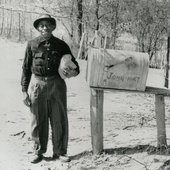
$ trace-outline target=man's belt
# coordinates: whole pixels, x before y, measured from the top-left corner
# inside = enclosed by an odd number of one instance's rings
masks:
[[[34,75],[34,78],[40,80],[44,81],[48,81],[53,80],[59,77],[59,76],[56,75],[52,76],[40,76]]]

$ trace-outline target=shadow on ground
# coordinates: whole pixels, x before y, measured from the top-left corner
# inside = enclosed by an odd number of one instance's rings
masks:
[[[162,147],[160,148],[150,145],[136,145],[138,146],[130,147],[125,147],[113,148],[109,148],[102,150],[104,151],[100,153],[102,154],[115,155],[122,155],[124,154],[129,155],[137,153],[147,152],[150,155],[154,154],[159,155],[170,155],[170,146],[166,147]],[[71,160],[77,160],[82,158],[86,156],[90,156],[94,154],[93,153],[92,151],[86,151],[82,152],[76,155],[70,156]]]

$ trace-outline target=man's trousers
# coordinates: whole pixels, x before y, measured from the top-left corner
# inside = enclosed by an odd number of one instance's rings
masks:
[[[64,80],[57,76],[49,77],[39,77],[35,76],[32,78],[31,85],[31,94],[30,92],[31,106],[30,108],[31,112],[31,131],[32,139],[34,142],[34,146],[35,154],[41,154],[46,152],[47,148],[48,139],[49,133],[49,121],[51,125],[52,134],[53,154],[61,155],[67,153],[68,139],[68,123],[67,110],[66,89],[66,85]]]

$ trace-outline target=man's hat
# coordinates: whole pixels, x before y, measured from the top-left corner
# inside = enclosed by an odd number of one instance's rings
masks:
[[[39,18],[34,21],[33,26],[37,29],[39,22],[43,20],[47,20],[53,25],[56,27],[56,22],[55,18],[52,17],[48,14],[44,14],[39,17]]]

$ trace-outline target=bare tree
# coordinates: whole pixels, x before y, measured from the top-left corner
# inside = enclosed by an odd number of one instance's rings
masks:
[[[151,60],[156,52],[160,49],[163,44],[164,40],[164,36],[166,29],[166,21],[167,17],[164,4],[160,1],[153,0],[147,1],[149,0],[141,0],[138,2],[135,0],[130,0],[128,1],[133,1],[134,7],[126,5],[130,8],[127,8],[128,12],[127,13],[131,23],[130,28],[131,26],[130,31],[132,35],[136,36],[138,43],[138,51],[143,52],[147,52],[149,55]]]

